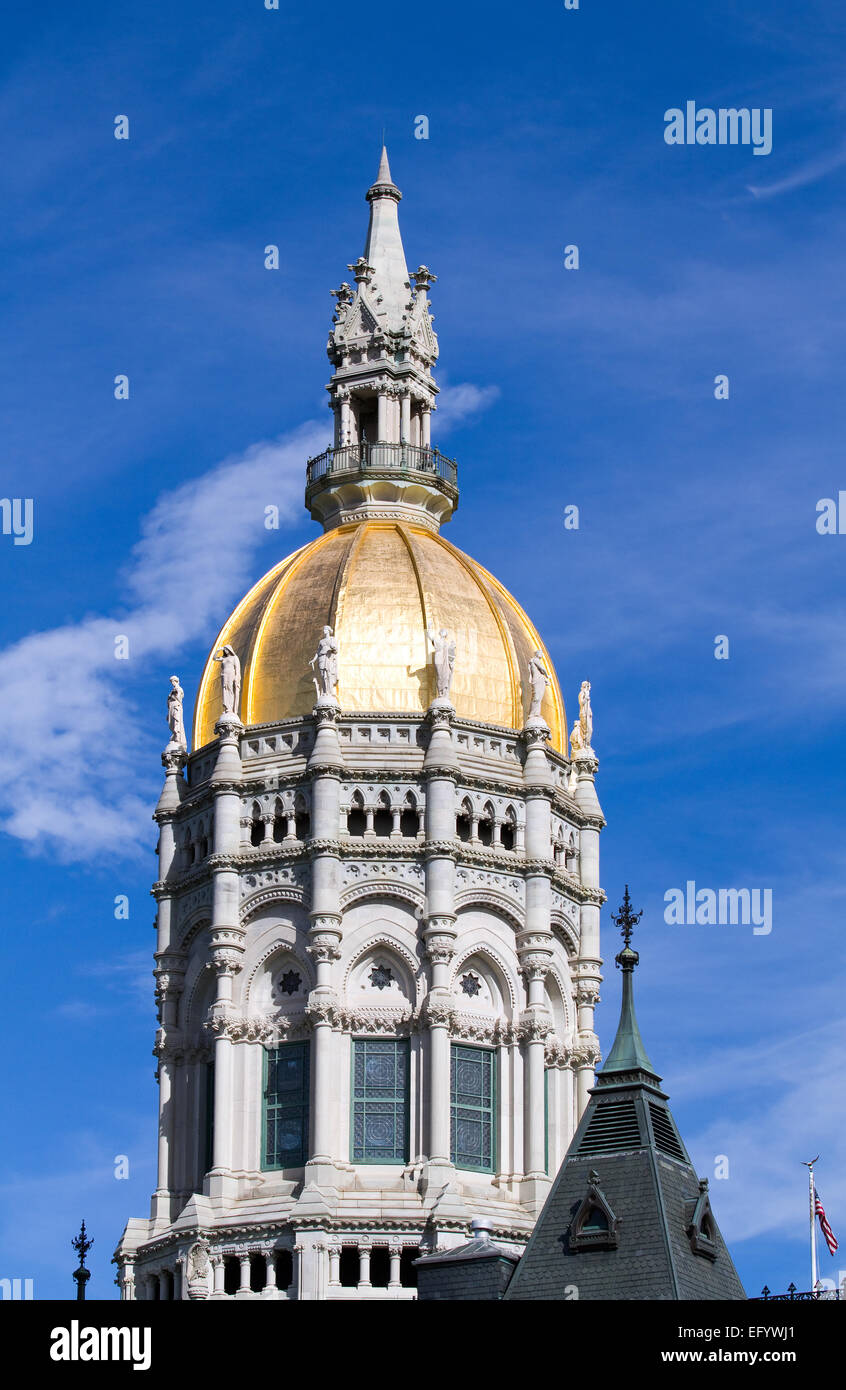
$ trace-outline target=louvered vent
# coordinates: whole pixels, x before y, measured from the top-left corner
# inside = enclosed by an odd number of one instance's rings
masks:
[[[578,1154],[607,1153],[642,1146],[636,1107],[633,1099],[597,1106],[579,1146]]]
[[[663,1153],[672,1158],[683,1161],[685,1157],[678,1138],[672,1121],[667,1111],[649,1101],[649,1107],[656,1147]]]

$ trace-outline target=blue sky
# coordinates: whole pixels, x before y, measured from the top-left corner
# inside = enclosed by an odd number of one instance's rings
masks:
[[[37,1297],[70,1295],[71,1239],[83,1215],[94,1238],[92,1295],[112,1297],[110,1257],[127,1217],[146,1214],[155,1177],[151,879],[167,677],[178,669],[191,703],[207,649],[230,606],[277,559],[316,533],[301,505],[305,458],[330,439],[325,342],[335,288],[365,244],[367,187],[386,131],[408,261],[431,266],[444,407],[432,436],[460,464],[461,506],[447,534],[510,587],[546,636],[572,717],[580,680],[592,680],[603,810],[602,881],[615,908],[627,880],[640,907],[639,1021],[748,1291],[808,1285],[805,1160],[820,1151],[819,1188],[835,1231],[846,1241],[843,1100],[844,537],[816,534],[816,503],[846,487],[842,450],[846,143],[842,65],[846,18],[824,3],[619,4],[451,5],[376,8],[363,20],[348,8],[210,4],[50,6],[6,18],[0,87],[3,495],[35,499],[33,544],[0,537],[5,620],[0,664],[7,708],[0,754],[0,815],[6,979],[0,1277],[34,1277]],[[685,104],[772,107],[773,150],[665,145],[663,112]],[[772,888],[774,929],[665,925],[663,893],[692,879],[701,887]],[[618,1011],[617,943],[606,911],[600,1038],[609,1047]],[[262,529],[266,504],[280,505],[281,531]],[[113,377],[130,375],[130,400],[114,401]],[[113,660],[116,634],[130,635],[130,661]],[[280,246],[280,271],[264,270],[265,244]],[[114,920],[114,895],[130,896],[130,920]],[[580,530],[563,529],[564,506],[580,506]],[[115,115],[130,117],[130,141],[113,139]],[[580,269],[564,270],[564,246],[579,245]],[[714,400],[716,374],[730,376],[730,399]],[[714,660],[716,635],[729,636],[730,660]],[[113,1177],[117,1154],[129,1155],[130,1179]],[[713,1181],[718,1154],[728,1155],[730,1178]],[[417,115],[429,116],[429,140],[413,138]]]

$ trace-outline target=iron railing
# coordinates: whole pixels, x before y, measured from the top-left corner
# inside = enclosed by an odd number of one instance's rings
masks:
[[[797,1291],[795,1284],[791,1283],[788,1287],[788,1292],[781,1294],[772,1294],[767,1286],[764,1287],[759,1298],[751,1301],[835,1301],[846,1300],[846,1291],[839,1289],[821,1288],[809,1291]]]
[[[441,454],[437,448],[399,443],[364,442],[359,444],[327,449],[307,462],[307,488],[327,475],[364,470],[400,472],[409,471],[433,474],[455,487],[457,483],[457,463]]]

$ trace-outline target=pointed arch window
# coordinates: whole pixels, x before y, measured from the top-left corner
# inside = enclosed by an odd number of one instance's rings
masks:
[[[387,792],[382,791],[378,797],[375,810],[373,828],[377,837],[389,837],[393,826],[393,819],[390,800]]]
[[[494,809],[489,801],[484,807],[478,825],[478,837],[482,845],[489,846],[493,843],[494,831]]]
[[[472,807],[468,799],[464,799],[461,804],[456,823],[456,832],[459,840],[465,843],[471,841],[473,824]]]
[[[311,833],[311,825],[309,808],[304,796],[300,792],[295,799],[295,830],[297,839],[302,842],[308,839]]]
[[[366,817],[363,799],[360,793],[356,792],[351,799],[347,820],[348,832],[350,836],[363,836],[366,828]]]
[[[403,837],[410,838],[416,838],[420,828],[420,816],[416,800],[413,793],[409,792],[406,796],[402,808],[400,818],[400,830]]]

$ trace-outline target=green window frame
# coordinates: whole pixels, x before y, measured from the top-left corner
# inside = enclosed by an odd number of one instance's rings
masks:
[[[497,1057],[495,1051],[461,1044],[451,1044],[451,1159],[456,1167],[479,1172],[494,1172],[496,1168],[496,1119]]]
[[[262,1170],[274,1170],[304,1166],[308,1157],[310,1090],[310,1043],[306,1040],[264,1049]]]
[[[367,1038],[352,1040],[351,1079],[351,1148],[352,1162],[360,1164],[386,1164],[403,1165],[408,1162],[410,1047],[408,1038]]]

